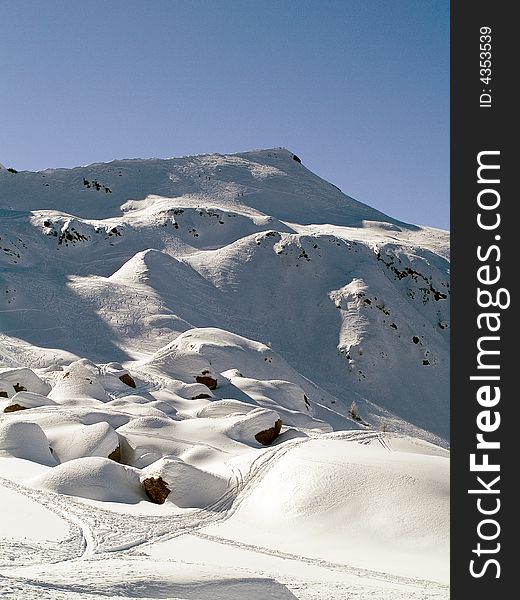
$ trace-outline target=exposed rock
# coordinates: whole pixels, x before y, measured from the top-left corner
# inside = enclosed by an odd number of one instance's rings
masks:
[[[209,371],[203,371],[201,375],[196,376],[196,382],[205,385],[211,390],[213,390],[217,388],[218,382],[216,379],[210,376]]]
[[[211,399],[211,396],[208,394],[203,393],[196,395],[192,397],[192,400],[199,399]]]
[[[159,476],[160,477],[151,477],[143,480],[143,484],[145,492],[150,501],[157,504],[163,504],[170,493],[170,490],[163,479]]]
[[[0,391],[0,397],[4,398],[8,398],[8,393],[4,391]]]
[[[15,383],[13,386],[14,389],[16,393],[23,391],[27,391],[27,388],[22,385],[19,383]]]
[[[5,413],[9,413],[21,410],[25,410],[28,408],[17,403],[13,403],[15,404],[11,404],[6,407],[5,408],[3,412]]]
[[[119,377],[120,381],[129,386],[129,387],[136,388],[136,384],[133,378],[127,373],[124,374],[120,376]]]
[[[262,431],[256,434],[255,437],[256,440],[263,445],[270,445],[278,436],[280,432],[283,423],[281,419],[278,419],[275,423],[274,427]]]
[[[113,452],[112,452],[108,455],[108,459],[112,460],[116,462],[121,463],[121,447],[118,445]]]

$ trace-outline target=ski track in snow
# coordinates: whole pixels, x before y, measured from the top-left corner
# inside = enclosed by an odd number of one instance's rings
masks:
[[[260,477],[269,469],[271,465],[302,441],[298,440],[286,442],[281,446],[259,455],[252,463],[249,471],[245,477],[239,470],[235,470],[233,481],[227,492],[212,504],[192,515],[166,515],[158,517],[144,516],[120,515],[116,512],[91,506],[86,506],[72,497],[59,494],[51,494],[23,486],[4,478],[0,478],[1,485],[16,491],[39,503],[68,522],[71,530],[70,540],[60,542],[56,559],[42,561],[49,549],[42,545],[39,551],[37,545],[33,544],[29,564],[53,563],[63,561],[63,554],[69,560],[85,559],[100,554],[124,551],[189,533],[213,523],[230,517]],[[132,533],[128,536],[122,532],[123,524],[125,529],[130,526]]]
[[[425,580],[399,576],[257,546],[203,533],[203,529],[209,525],[230,518],[254,489],[258,482],[274,463],[306,440],[291,440],[261,454],[251,463],[249,471],[244,475],[239,469],[234,472],[234,481],[227,492],[214,503],[192,515],[167,515],[159,517],[120,515],[113,511],[85,505],[71,497],[48,493],[23,486],[0,477],[1,485],[25,495],[69,522],[70,533],[68,538],[51,547],[47,544],[12,545],[12,540],[0,542],[0,555],[7,558],[7,549],[14,557],[3,561],[2,570],[14,560],[17,566],[0,574],[0,587],[4,598],[88,598],[96,595],[85,590],[77,591],[67,585],[67,590],[60,590],[59,585],[23,577],[24,566],[36,565],[40,568],[45,565],[83,561],[109,561],[114,557],[129,561],[128,569],[146,547],[178,536],[191,535],[226,546],[230,546],[256,554],[262,554],[281,559],[313,566],[359,578],[361,583],[353,586],[341,583],[329,584],[325,592],[320,581],[296,581],[290,578],[281,582],[301,600],[320,600],[326,598],[353,600],[357,598],[387,598],[388,588],[368,590],[374,582],[402,586],[403,590],[392,589],[392,598],[412,600],[423,598],[433,599],[448,598],[447,586]],[[342,437],[365,445],[376,440],[390,450],[380,433],[355,431],[342,433]],[[129,596],[109,594],[115,598],[135,598],[133,594]],[[29,560],[23,564],[20,557],[29,554]],[[74,584],[80,588],[86,584]],[[124,532],[132,530],[130,535]]]

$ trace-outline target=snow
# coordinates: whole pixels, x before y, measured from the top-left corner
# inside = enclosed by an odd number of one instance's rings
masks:
[[[79,398],[88,398],[103,401],[107,401],[109,398],[105,390],[97,380],[98,371],[96,367],[83,361],[75,361],[63,373],[61,377],[56,383],[48,397],[59,403],[65,403],[69,400],[75,400]]]
[[[449,235],[443,231],[402,223],[353,199],[307,170],[287,149],[270,149],[237,154],[120,161],[68,169],[0,174],[0,508],[8,518],[1,521],[0,591],[5,598],[266,598],[312,600],[336,598],[429,599],[448,598],[449,518]],[[150,481],[169,490],[162,504],[152,503],[144,485]]]
[[[197,468],[178,458],[169,457],[158,460],[143,470],[143,477],[162,477],[170,489],[170,493],[167,500],[182,508],[205,508],[215,503],[227,492],[228,486],[227,479]]]
[[[8,510],[13,517],[7,519],[3,518],[0,522],[0,538],[9,538],[4,541],[9,543],[8,539],[15,540],[20,538],[45,542],[54,541],[60,541],[67,537],[69,527],[66,521],[20,492],[2,486],[0,490],[0,500],[2,507]]]
[[[0,424],[0,456],[19,458],[46,465],[54,465],[56,462],[51,454],[47,438],[42,430],[36,423],[26,422],[14,422],[4,419]]]
[[[119,437],[113,428],[107,422],[100,422],[90,425],[70,425],[47,430],[47,437],[50,443],[53,453],[57,460],[61,463],[77,458],[95,456],[107,458],[114,452],[119,445]]]
[[[110,560],[105,563],[79,564],[72,570],[60,565],[56,569],[54,577],[61,583],[54,584],[54,578],[42,569],[37,567],[17,571],[26,578],[6,579],[5,584],[8,598],[22,597],[27,598],[60,598],[111,597],[121,599],[140,598],[169,598],[173,600],[198,600],[202,598],[211,598],[217,600],[241,600],[246,597],[256,600],[294,600],[295,596],[283,585],[268,577],[256,576],[245,576],[233,569],[213,569],[197,565],[173,565],[169,562],[155,562],[153,567],[140,567],[140,561],[132,561]]]
[[[25,368],[12,368],[0,367],[0,390],[5,392],[9,398],[13,397],[17,392],[23,391],[27,391],[43,395],[49,394],[50,387],[37,376],[31,369]]]
[[[84,457],[70,460],[29,481],[28,484],[33,487],[63,494],[109,502],[134,503],[144,499],[144,490],[140,487],[139,473],[136,469],[119,464],[111,460],[99,457]]]
[[[448,582],[446,557],[449,553],[449,490],[447,486],[449,461],[443,457],[408,453],[392,450],[391,441],[382,435],[369,442],[319,439],[300,444],[278,460],[238,506],[233,516],[224,523],[205,530],[210,534],[248,544],[258,545],[274,550],[403,575]]]

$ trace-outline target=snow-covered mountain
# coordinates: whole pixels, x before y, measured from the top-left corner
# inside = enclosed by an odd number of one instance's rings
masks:
[[[445,597],[447,534],[449,402],[449,238],[447,232],[403,223],[355,200],[306,169],[298,157],[283,148],[228,155],[208,155],[169,159],[136,159],[32,173],[0,169],[0,410],[0,466],[7,506],[23,502],[32,550],[27,552],[16,525],[7,526],[7,539],[17,538],[16,568],[7,570],[6,585],[20,585],[26,598],[53,584],[56,594],[97,594],[126,597],[116,574],[146,554],[148,560],[136,570],[134,587],[150,576],[145,597],[360,598],[369,586],[374,598],[391,598]],[[196,565],[183,577],[169,573],[164,561],[180,555]],[[53,579],[41,565],[56,562],[63,573]],[[79,569],[66,567],[66,559],[82,556]],[[295,574],[298,563],[311,569],[303,579]],[[99,556],[109,560],[111,576],[96,560]],[[47,529],[37,525],[43,518],[57,521]],[[106,590],[94,587],[98,577],[108,582]]]

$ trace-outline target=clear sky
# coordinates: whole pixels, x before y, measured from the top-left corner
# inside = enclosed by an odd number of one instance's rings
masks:
[[[161,157],[214,152],[222,153],[283,146],[298,154],[309,169],[340,187],[346,193],[399,219],[449,229],[449,0],[27,0],[0,0],[0,163],[22,170],[76,165],[134,157]]]

